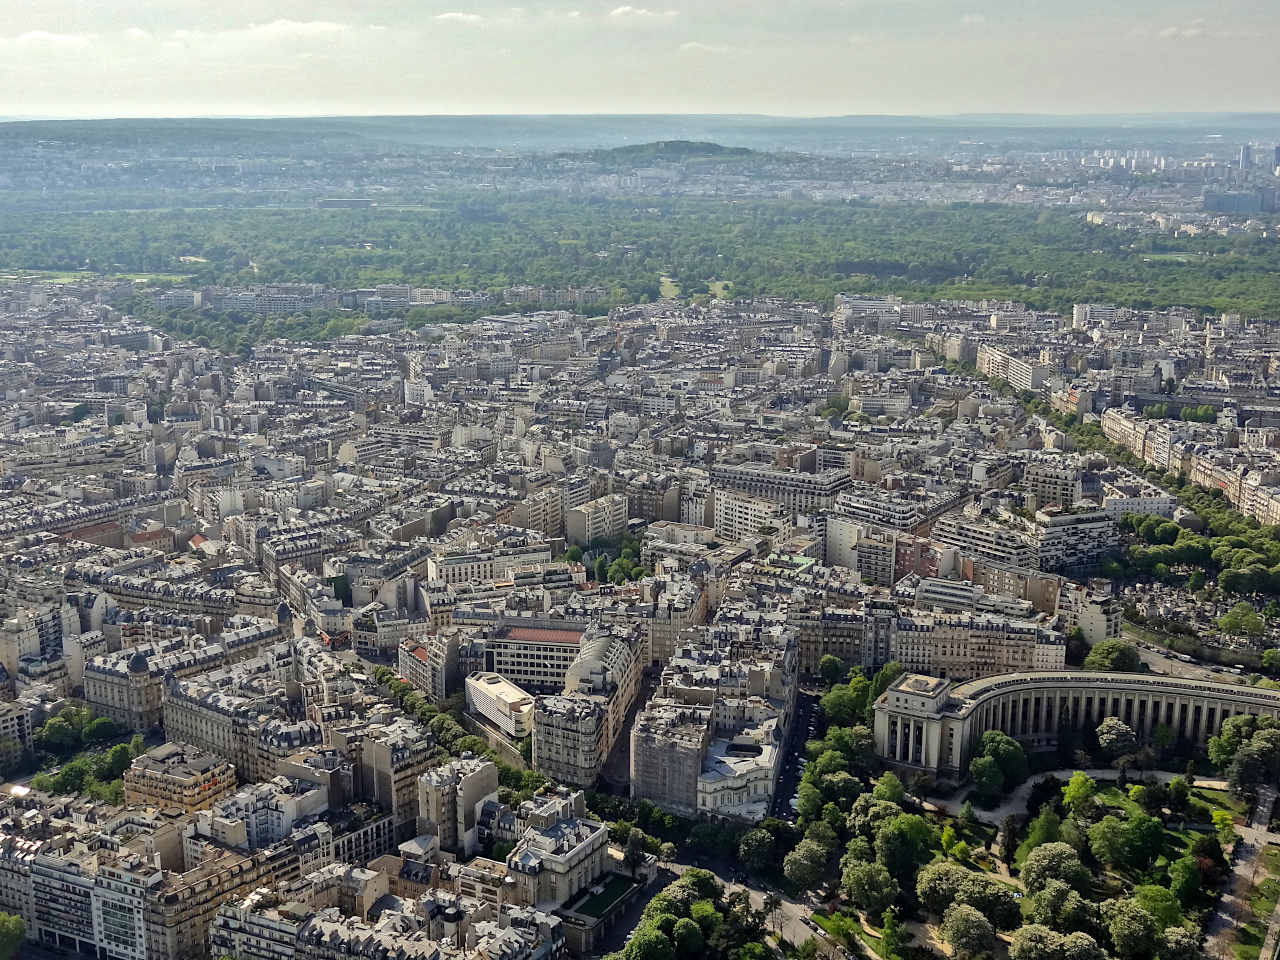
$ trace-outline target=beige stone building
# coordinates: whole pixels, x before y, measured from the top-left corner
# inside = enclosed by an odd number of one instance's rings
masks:
[[[130,804],[179,809],[186,813],[207,809],[217,801],[235,792],[237,781],[234,766],[225,760],[187,744],[171,741],[153,749],[136,758],[123,776],[125,801]]]
[[[1201,744],[1217,733],[1226,719],[1243,713],[1280,718],[1280,692],[1226,683],[1153,675],[1059,670],[1004,674],[958,684],[941,678],[907,673],[875,702],[874,738],[877,755],[895,766],[925,770],[938,776],[963,778],[984,731],[1001,730],[1031,749],[1054,747],[1063,725],[1078,729],[1097,726],[1105,717],[1117,717],[1132,728],[1141,742],[1150,738],[1158,726],[1168,726],[1177,737]]]

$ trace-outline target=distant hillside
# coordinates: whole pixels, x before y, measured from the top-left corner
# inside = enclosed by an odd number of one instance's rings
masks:
[[[639,163],[659,161],[679,161],[698,158],[745,157],[756,155],[758,151],[742,147],[729,147],[713,142],[685,140],[666,140],[642,144],[622,146],[609,149],[590,151],[589,156],[598,161],[608,163]]]

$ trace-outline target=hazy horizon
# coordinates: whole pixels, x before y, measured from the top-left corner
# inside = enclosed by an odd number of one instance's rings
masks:
[[[130,0],[105,6],[71,0],[33,0],[20,6],[11,1],[10,29],[0,37],[0,113],[13,118],[612,115],[764,115],[781,117],[1148,114],[1217,111],[1228,101],[1236,112],[1270,112],[1280,108],[1272,79],[1280,10],[1249,0],[1225,0],[1208,14],[1200,4],[1143,0],[1123,8],[1093,0],[1068,4],[1015,0],[985,0],[957,5],[938,0],[799,0],[785,5],[737,0],[529,2],[525,3],[390,0],[373,6],[346,0],[233,0],[215,7],[165,0]]]

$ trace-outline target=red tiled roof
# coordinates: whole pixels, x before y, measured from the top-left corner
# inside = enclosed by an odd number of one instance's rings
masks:
[[[507,634],[508,638],[522,642],[537,643],[549,643],[578,644],[583,636],[581,631],[514,626],[508,629]]]

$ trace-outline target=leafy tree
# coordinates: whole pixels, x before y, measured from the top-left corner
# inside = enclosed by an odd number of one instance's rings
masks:
[[[624,862],[633,876],[644,861],[646,853],[646,835],[638,828],[633,827],[628,833],[624,850]]]
[[[1188,855],[1174,861],[1169,865],[1170,891],[1180,904],[1184,907],[1191,903],[1201,888],[1202,878],[1199,864],[1195,857]]]
[[[1029,823],[1027,831],[1027,842],[1029,850],[1047,843],[1058,841],[1061,836],[1061,820],[1049,804],[1045,804],[1038,815]]]
[[[902,808],[893,802],[878,800],[868,793],[860,796],[854,802],[848,820],[848,826],[853,833],[869,841],[873,841],[883,824],[902,813]]]
[[[1001,857],[1006,864],[1013,864],[1017,845],[1017,820],[1011,813],[1002,818],[1000,829]]]
[[[855,907],[870,916],[876,916],[881,914],[896,901],[900,892],[899,885],[882,864],[873,862],[854,862],[847,865],[843,873],[842,881],[844,887]]]
[[[1177,897],[1167,888],[1151,884],[1137,886],[1134,890],[1134,898],[1157,922],[1161,929],[1180,924],[1182,920],[1182,911]]]
[[[947,824],[943,829],[941,834],[940,841],[941,846],[944,853],[949,855],[957,840],[957,835],[953,825]]]
[[[956,956],[966,958],[978,957],[990,953],[994,948],[996,943],[995,932],[991,924],[983,914],[973,907],[963,904],[954,904],[946,910],[941,929],[941,933],[944,940],[952,946]]]
[[[689,912],[691,919],[698,923],[705,937],[711,937],[722,923],[723,918],[712,900],[705,899],[697,901],[690,905]]]
[[[993,730],[983,733],[981,753],[994,759],[1001,770],[1005,789],[1010,788],[1024,782],[1029,775],[1030,769],[1024,749],[1016,740],[1001,731]]]
[[[675,960],[676,954],[671,940],[655,927],[642,924],[637,930],[623,952],[624,960]]]
[[[1234,822],[1230,813],[1223,810],[1216,810],[1211,813],[1211,818],[1217,837],[1223,846],[1233,842],[1235,838]]]
[[[822,880],[825,873],[828,851],[818,843],[809,839],[804,839],[794,849],[786,855],[783,862],[784,876],[799,889],[816,889]]]
[[[899,814],[884,824],[877,832],[874,845],[877,859],[903,888],[914,884],[917,869],[930,859],[934,839],[933,832],[927,821],[915,814]]]
[[[1218,619],[1218,626],[1226,633],[1236,636],[1256,638],[1262,635],[1265,629],[1265,624],[1252,605],[1246,602],[1241,602],[1234,605],[1230,611]]]
[[[833,688],[845,673],[845,667],[841,660],[833,655],[827,654],[822,657],[819,662],[818,671],[826,687]]]
[[[1154,952],[1159,942],[1159,928],[1156,920],[1134,899],[1121,899],[1106,901],[1102,906],[1103,917],[1115,954],[1123,960],[1147,956]]]
[[[818,843],[826,852],[829,857],[839,846],[839,839],[831,826],[824,820],[819,819],[813,822],[806,831],[805,839]]]
[[[1096,805],[1096,797],[1098,790],[1096,781],[1081,770],[1077,770],[1063,788],[1063,803],[1071,815],[1083,818],[1088,818]]]
[[[1113,815],[1108,815],[1088,830],[1091,851],[1098,860],[1110,866],[1120,866],[1125,862],[1127,835],[1126,827],[1123,821]]]
[[[128,744],[117,744],[108,751],[104,758],[101,770],[99,772],[101,779],[112,780],[120,778],[133,761]]]
[[[843,754],[835,750],[825,750],[814,762],[814,771],[819,778],[842,771],[847,772],[848,762]]]
[[[10,960],[16,956],[23,945],[26,933],[25,924],[21,916],[7,913],[0,913],[0,960]]]
[[[882,918],[881,939],[881,948],[879,952],[883,960],[901,960],[907,940],[907,935],[900,925],[894,910],[890,908],[885,911]]]
[[[746,832],[739,843],[738,855],[740,862],[751,871],[759,873],[768,869],[773,864],[774,842],[773,836],[763,829],[756,828]]]
[[[57,753],[65,753],[77,746],[80,742],[80,736],[63,717],[54,717],[47,721],[40,731],[39,743],[42,747]]]
[[[701,928],[697,922],[689,918],[681,918],[674,924],[672,939],[678,957],[688,958],[697,957],[702,953],[705,944]]]
[[[851,727],[832,727],[827,730],[818,753],[834,750],[844,756],[851,771],[864,774],[873,769],[875,764],[873,735],[868,727],[859,724]]]
[[[1162,851],[1164,840],[1164,826],[1158,819],[1146,814],[1135,814],[1130,817],[1125,830],[1125,860],[1131,868],[1141,871],[1148,870]]]
[[[1117,638],[1099,642],[1093,646],[1084,661],[1084,668],[1088,670],[1114,672],[1137,672],[1140,668],[1140,658],[1135,647]]]
[[[893,772],[885,772],[877,782],[872,794],[875,799],[898,804],[902,803],[906,795],[905,789],[899,778]]]
[[[969,881],[971,872],[951,861],[941,860],[929,864],[919,871],[915,889],[920,903],[933,914],[941,916],[949,905],[957,901],[961,891]]]
[[[1064,937],[1058,947],[1058,957],[1062,960],[1106,960],[1105,952],[1093,938],[1084,932],[1076,931]]]
[[[824,801],[821,791],[811,783],[801,782],[797,792],[797,812],[802,823],[813,820],[820,816]]]
[[[838,727],[848,727],[864,718],[866,711],[866,702],[850,685],[837,685],[825,693],[819,702],[820,711],[828,724]]]
[[[1158,948],[1159,960],[1200,960],[1203,954],[1195,936],[1185,928],[1179,927],[1169,927],[1162,932]]]
[[[1033,923],[1023,926],[1013,934],[1008,951],[1009,960],[1058,960],[1062,936],[1045,926]]]
[[[660,844],[658,856],[661,861],[667,863],[673,863],[679,853],[675,844],[670,842],[664,842]]]
[[[1131,728],[1117,717],[1105,717],[1097,729],[1097,739],[1100,748],[1113,759],[1132,753],[1137,745],[1136,736]]]
[[[1027,919],[1031,922],[1044,925],[1060,933],[1092,930],[1096,925],[1095,908],[1091,902],[1084,899],[1079,892],[1056,878],[1045,883],[1043,887],[1028,899]]]
[[[1051,880],[1058,880],[1075,890],[1084,892],[1089,881],[1089,874],[1076,853],[1070,846],[1061,842],[1052,842],[1038,847],[1029,854],[1022,869],[1021,878],[1028,892],[1033,894],[1039,891]]]
[[[970,761],[969,777],[980,796],[990,799],[999,795],[1004,785],[1004,777],[996,760],[988,756],[979,756]]]
[[[1192,843],[1189,855],[1195,858],[1208,885],[1214,884],[1227,872],[1228,864],[1219,837],[1209,834],[1199,834]]]

